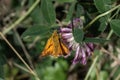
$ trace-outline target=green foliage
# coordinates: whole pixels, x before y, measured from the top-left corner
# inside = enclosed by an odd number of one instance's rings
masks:
[[[111,0],[100,0],[102,1],[98,0],[94,0],[95,5],[99,12],[102,13],[107,11],[111,9]],[[104,31],[106,29],[108,22],[109,17],[110,19],[110,15],[111,14],[107,15],[101,18],[100,18],[99,22],[100,20],[100,24],[99,31]]]
[[[56,19],[56,16],[54,8],[52,3],[51,0],[42,0],[41,3],[41,9],[43,16],[47,22],[51,25],[55,23]]]
[[[84,42],[88,42],[97,43],[103,43],[107,41],[108,41],[108,40],[100,38],[86,38],[85,37]]]
[[[40,74],[40,78],[43,80],[57,80],[55,79],[60,80],[66,80],[67,75],[66,75],[65,71],[69,70],[68,69],[68,65],[66,61],[64,60],[59,59],[55,59],[51,58],[52,59],[49,58],[44,61],[43,62],[45,63],[41,64],[38,64],[36,68],[36,70],[38,74],[39,76]],[[56,62],[55,62],[53,66],[51,62],[52,61],[53,61],[56,60]],[[34,80],[33,76],[32,78],[31,76],[32,80]]]
[[[34,24],[38,24],[45,25],[45,23],[47,23],[44,18],[42,12],[40,8],[40,6],[37,6],[31,14],[30,16],[31,16]]]
[[[96,72],[95,68],[94,68],[91,73],[90,78],[90,80],[95,80],[96,76]]]
[[[0,66],[0,78],[3,78],[4,76],[4,72],[3,74],[4,70],[3,72],[3,66]]]
[[[103,31],[102,32],[107,28],[108,20],[110,18],[106,17],[103,17],[99,19],[100,23],[99,31]]]
[[[5,80],[1,78],[0,78],[0,80]]]
[[[73,31],[73,35],[75,39],[79,44],[80,41],[81,43],[84,37],[84,33],[82,29],[76,29],[76,27]],[[78,35],[78,33],[79,33],[79,34]]]
[[[44,79],[42,80],[57,80],[55,79],[60,80],[65,80],[66,77],[65,74],[61,68],[61,67],[57,62],[54,67],[47,67],[44,75],[45,75]],[[58,77],[59,77],[59,78],[58,79]]]
[[[112,29],[115,33],[116,35],[120,36],[120,20],[116,19],[115,19],[111,21],[110,24],[110,25]]]
[[[76,17],[82,17],[84,14],[84,10],[82,5],[78,4],[75,6],[77,6],[76,9]]]
[[[40,36],[45,34],[49,32],[47,31],[51,29],[47,26],[43,25],[35,25],[31,27],[26,30],[22,35],[22,37],[31,36],[33,36],[40,35]]]
[[[120,72],[120,67],[118,67],[114,75],[113,74],[113,78],[115,78],[119,76]],[[116,67],[117,67],[117,66],[116,65]]]
[[[71,5],[69,9],[66,17],[65,20],[67,22],[72,19],[72,17],[75,7],[76,2],[74,1]]]
[[[109,74],[105,71],[101,71],[100,74],[100,80],[106,80],[107,79]]]
[[[110,8],[111,10],[111,0],[94,0],[95,5],[99,12],[102,13],[109,10]]]
[[[120,8],[119,0],[94,0],[93,2],[90,0],[40,0],[40,1],[35,8],[35,6],[34,2],[39,1],[39,0],[4,0],[0,1],[0,31],[4,33],[5,32],[6,32],[5,36],[7,39],[18,52],[29,66],[31,66],[32,65],[28,62],[31,61],[34,67],[32,70],[36,71],[37,74],[40,79],[41,80],[68,80],[68,78],[70,78],[76,80],[85,78],[87,72],[91,71],[88,76],[89,80],[98,80],[96,79],[103,80],[111,79],[114,80],[119,80],[120,69],[119,65],[120,41],[120,16],[120,12],[119,8]],[[38,58],[44,48],[47,41],[51,35],[54,29],[56,30],[57,29],[59,34],[59,28],[62,27],[68,26],[69,22],[73,22],[71,20],[75,18],[80,18],[83,22],[83,29],[73,28],[73,32],[74,40],[79,43],[83,42],[86,43],[93,43],[97,46],[96,47],[95,51],[92,53],[91,57],[87,59],[87,64],[83,66],[80,63],[76,64],[72,64],[72,60],[74,57],[75,53],[74,51],[70,51],[70,56],[66,58],[60,57],[56,58],[50,57],[52,56],[42,57]],[[36,77],[33,75],[24,70],[25,66],[14,53],[12,50],[1,36],[0,37],[0,80],[36,80]],[[100,57],[96,61],[96,63],[92,63],[97,55],[98,56]],[[25,53],[30,56],[28,61],[27,57]],[[57,17],[61,17],[61,20],[58,20]],[[55,11],[58,7],[60,11]],[[94,64],[94,67],[90,68],[92,64]],[[10,4],[11,6],[9,9],[7,8]],[[82,74],[86,74],[85,75],[81,77]],[[32,11],[28,11],[30,8]],[[17,63],[17,67],[15,64],[13,63]],[[59,38],[62,39],[61,35]],[[18,33],[20,35],[15,35]],[[26,14],[27,13],[26,17],[24,14]],[[64,15],[62,14],[64,11]],[[22,68],[20,67],[18,66],[22,66]],[[100,15],[105,15],[103,16]],[[112,33],[114,32],[115,34]]]
[[[73,2],[75,0],[52,0],[55,1],[62,3],[69,2]]]

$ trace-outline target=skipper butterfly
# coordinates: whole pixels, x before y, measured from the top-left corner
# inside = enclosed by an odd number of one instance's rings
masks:
[[[57,30],[55,30],[50,38],[49,38],[45,47],[41,54],[41,56],[51,55],[52,56],[56,57],[61,56],[65,56],[69,54],[70,53],[69,50],[65,44],[61,41],[59,36],[60,36],[57,32]]]

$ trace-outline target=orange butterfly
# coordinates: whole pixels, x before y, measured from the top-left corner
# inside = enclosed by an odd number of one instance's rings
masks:
[[[62,55],[65,56],[69,54],[70,53],[69,50],[63,42],[59,39],[59,34],[58,36],[57,30],[55,30],[50,38],[49,38],[45,47],[41,54],[41,56],[51,55],[52,56],[57,57]]]

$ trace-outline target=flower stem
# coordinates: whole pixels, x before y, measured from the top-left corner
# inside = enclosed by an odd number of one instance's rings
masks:
[[[2,32],[4,34],[8,33],[9,31],[15,27],[25,19],[32,11],[38,4],[40,1],[41,0],[36,0],[33,5],[29,8],[29,10],[17,20],[9,27]]]
[[[33,71],[30,67],[21,56],[17,51],[10,43],[0,31],[0,35],[4,40],[10,47],[14,52],[17,56],[24,64],[32,75],[35,75],[33,76],[38,79],[35,80],[40,80],[35,72],[36,71]]]
[[[25,65],[31,73],[33,72],[31,68],[29,66],[23,59],[20,55],[10,43],[0,31],[1,38],[2,37],[4,40],[10,47],[18,57]]]
[[[111,29],[106,39],[109,40],[113,33],[113,29],[112,31]]]
[[[94,18],[89,24],[85,26],[84,30],[88,29],[93,23],[101,17],[102,17],[110,13],[116,9],[120,7],[120,5],[117,5],[117,6],[113,8],[108,11],[101,14]]]
[[[119,13],[120,9],[120,7],[116,12],[109,20],[109,23],[112,19],[113,18],[116,16],[117,17],[116,15]],[[113,30],[111,29],[106,39],[109,40],[113,33]]]
[[[91,73],[91,72],[93,69],[99,57],[100,56],[96,56],[88,72],[84,80],[88,80],[88,78]]]

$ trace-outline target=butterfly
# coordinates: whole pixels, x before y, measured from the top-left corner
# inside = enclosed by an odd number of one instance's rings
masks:
[[[66,56],[70,53],[69,50],[65,44],[61,41],[59,36],[61,35],[58,35],[58,34],[57,30],[54,30],[54,33],[53,31],[52,35],[48,40],[44,49],[41,54],[41,56],[45,56],[50,55],[55,57],[62,56]]]

